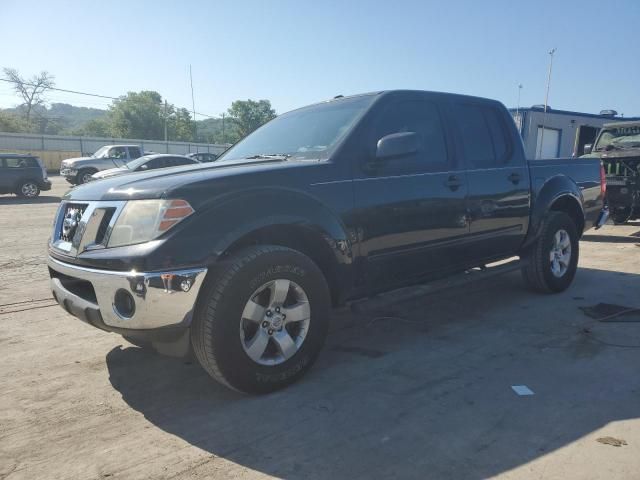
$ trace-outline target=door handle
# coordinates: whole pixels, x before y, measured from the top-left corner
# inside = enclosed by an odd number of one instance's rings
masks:
[[[508,176],[508,180],[515,184],[519,183],[519,182],[521,178],[520,174],[513,172]]]
[[[458,176],[454,175],[450,175],[446,181],[445,180],[444,185],[451,189],[453,191],[457,190],[459,187],[463,185],[463,183],[459,178]]]

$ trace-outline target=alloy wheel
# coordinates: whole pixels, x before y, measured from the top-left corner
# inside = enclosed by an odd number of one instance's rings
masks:
[[[295,355],[301,348],[308,332],[311,318],[311,311],[309,301],[305,292],[297,283],[286,279],[277,279],[266,283],[254,291],[245,305],[240,322],[240,338],[245,353],[255,362],[262,365],[273,366],[281,364]]]
[[[565,229],[559,229],[554,236],[552,247],[550,253],[551,270],[554,276],[558,278],[564,276],[568,269],[571,259],[571,238]]]

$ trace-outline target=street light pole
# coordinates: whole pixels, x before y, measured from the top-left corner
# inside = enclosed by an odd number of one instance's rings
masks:
[[[519,119],[519,111],[521,96],[521,91],[523,87],[523,85],[522,84],[518,84],[518,96],[516,114]]]
[[[540,143],[540,150],[538,158],[540,158],[542,154],[544,135],[545,128],[546,116],[548,105],[548,100],[552,70],[554,52],[555,53],[557,48],[553,48],[549,51],[550,59],[545,97],[542,128]]]

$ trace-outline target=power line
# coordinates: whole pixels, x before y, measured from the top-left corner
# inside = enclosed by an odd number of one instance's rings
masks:
[[[50,90],[87,96],[106,99],[113,100],[118,100],[120,97],[115,97],[104,95],[92,93],[73,90],[65,89],[54,87],[47,87],[47,90]],[[194,119],[196,114],[203,117],[212,118],[218,118],[214,116],[193,111]],[[14,84],[21,83],[16,81],[9,79],[4,78],[0,78],[0,81]],[[27,82],[22,82],[22,84],[30,86],[35,86],[37,85]],[[176,108],[182,108],[181,106]]]

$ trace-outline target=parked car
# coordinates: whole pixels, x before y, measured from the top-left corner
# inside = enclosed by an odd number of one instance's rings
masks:
[[[104,170],[96,173],[91,176],[91,180],[98,180],[136,172],[141,172],[158,169],[172,167],[198,164],[199,162],[195,159],[184,156],[167,154],[154,154],[145,156],[132,160],[120,167]]]
[[[24,198],[36,198],[40,193],[40,191],[47,191],[51,189],[51,183],[48,178],[46,169],[40,159],[35,156],[22,154],[0,153],[0,194],[13,193]]]
[[[585,145],[586,157],[595,157],[601,159],[605,168],[607,183],[607,193],[606,198],[614,224],[624,224],[631,219],[640,218],[640,122],[633,122],[625,121],[605,124],[599,133],[594,145]]]
[[[191,153],[187,154],[188,157],[193,158],[197,160],[202,163],[207,163],[216,161],[218,157],[219,156],[213,153],[200,152],[198,153]]]
[[[61,162],[60,174],[71,184],[82,184],[90,181],[92,175],[96,172],[122,166],[128,162],[141,157],[141,148],[136,145],[108,145],[102,147],[91,156],[67,159]]]
[[[536,291],[552,293],[568,289],[576,273],[581,233],[607,220],[603,204],[605,180],[599,159],[525,160],[521,139],[506,108],[495,100],[420,91],[391,91],[336,99],[282,114],[233,146],[215,164],[106,179],[70,191],[64,197],[55,219],[48,260],[53,295],[66,311],[97,328],[121,334],[134,343],[149,344],[162,353],[184,356],[191,350],[211,377],[236,390],[257,393],[272,391],[296,381],[312,366],[326,338],[330,307],[385,291],[427,281],[463,281],[466,271],[515,256],[519,259],[482,270],[481,276],[522,269],[526,282]]]

